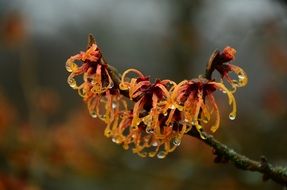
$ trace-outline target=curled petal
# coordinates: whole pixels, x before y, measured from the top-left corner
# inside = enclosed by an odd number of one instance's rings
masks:
[[[229,64],[230,69],[237,74],[238,78],[238,80],[233,80],[232,83],[235,87],[241,87],[245,86],[248,82],[248,78],[247,75],[243,69],[235,65]]]
[[[219,128],[220,120],[220,115],[219,110],[213,95],[211,94],[207,96],[210,102],[214,109],[215,113],[215,122],[213,126],[211,127],[211,131],[214,132]]]
[[[121,90],[128,90],[130,87],[131,82],[130,84],[130,82],[126,82],[127,80],[127,73],[128,75],[131,71],[132,72],[136,74],[140,77],[144,77],[144,75],[139,71],[135,69],[129,69],[125,71],[122,76],[120,85],[119,86]]]
[[[220,83],[212,82],[216,87],[218,89],[227,94],[229,101],[229,105],[232,105],[232,110],[230,114],[229,113],[229,117],[232,121],[233,120],[236,118],[236,112],[237,108],[235,99],[233,95],[224,85],[225,84]]]

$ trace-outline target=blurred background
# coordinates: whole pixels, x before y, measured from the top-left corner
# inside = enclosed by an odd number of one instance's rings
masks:
[[[108,62],[121,72],[130,67],[136,68],[153,78],[171,79],[177,82],[195,77],[204,72],[208,58],[214,49],[222,49],[228,45],[238,49],[235,64],[243,68],[249,76],[249,83],[247,87],[239,89],[236,95],[238,106],[238,118],[234,121],[228,121],[229,107],[224,96],[217,97],[220,104],[222,125],[214,136],[229,146],[253,159],[258,159],[263,154],[275,165],[287,165],[286,137],[287,123],[287,2],[283,0],[216,0],[165,0],[121,0],[49,0],[0,0],[0,163],[0,190],[81,189],[168,189],[282,189],[272,181],[262,182],[261,174],[239,170],[228,164],[215,164],[211,149],[194,138],[186,136],[178,149],[163,160],[146,158],[141,158],[113,143],[103,135],[104,123],[91,118],[80,97],[68,86],[66,79],[68,75],[64,66],[67,58],[86,48],[87,33],[93,33]]]

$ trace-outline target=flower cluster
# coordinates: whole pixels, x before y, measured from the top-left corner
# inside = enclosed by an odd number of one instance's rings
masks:
[[[221,74],[221,78],[220,82],[199,76],[197,79],[185,80],[177,84],[170,80],[157,80],[153,82],[139,71],[135,69],[129,69],[125,71],[119,80],[113,81],[112,73],[108,69],[110,66],[106,64],[99,49],[94,42],[87,50],[69,58],[66,64],[66,68],[71,73],[68,78],[68,82],[72,88],[78,90],[79,94],[87,104],[88,109],[92,117],[98,117],[106,123],[105,136],[112,138],[113,143],[122,144],[124,149],[132,148],[133,152],[143,157],[154,157],[163,158],[180,145],[183,135],[193,128],[197,130],[199,134],[208,127],[213,133],[219,128],[220,122],[220,113],[213,93],[218,90],[226,94],[232,109],[229,117],[232,121],[236,116],[236,103],[233,94],[238,87],[246,86],[248,80],[245,73],[241,68],[230,63],[234,58],[235,52],[233,48],[227,47],[221,52],[217,51],[210,58],[211,69],[216,70]],[[77,86],[76,76],[82,76],[83,82]],[[232,72],[238,76],[238,80],[234,80],[228,75]],[[223,82],[224,78],[232,87],[232,89],[228,89]],[[127,102],[128,98],[133,103],[130,109]],[[80,66],[76,61],[82,62]]]
[[[218,51],[215,51],[211,57],[212,58],[208,61],[211,62],[213,67],[220,73],[222,79],[224,79],[233,87],[232,92],[235,92],[238,87],[244,87],[248,82],[248,78],[244,70],[241,68],[237,66],[230,63],[230,61],[234,60],[236,52],[236,50],[235,49],[228,46],[224,48],[222,52]],[[239,78],[237,79],[231,79],[233,78],[229,75],[231,71]]]
[[[120,107],[126,107],[126,103],[119,91],[119,89],[114,88],[114,83],[109,73],[107,68],[108,66],[105,62],[99,49],[96,44],[92,44],[85,52],[81,52],[69,58],[66,63],[66,69],[70,74],[67,81],[71,88],[78,90],[78,93],[83,99],[87,104],[90,115],[94,118],[98,117],[106,123],[110,123],[119,113]]]

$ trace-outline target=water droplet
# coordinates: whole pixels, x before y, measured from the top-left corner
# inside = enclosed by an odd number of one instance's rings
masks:
[[[117,144],[121,143],[120,142],[118,138],[114,137],[112,138],[112,142],[113,142]]]
[[[242,80],[246,78],[245,77],[243,74],[238,74],[238,78]]]
[[[236,115],[232,113],[229,114],[229,119],[232,120],[234,120],[236,117]]]
[[[150,134],[154,133],[154,129],[153,129],[149,127],[146,128],[146,133]]]
[[[176,107],[172,104],[170,107],[170,109],[175,109]]]
[[[152,146],[158,146],[158,142],[157,141],[153,141],[155,142],[152,142]]]
[[[162,115],[166,116],[168,115],[168,114],[167,112]]]
[[[222,90],[222,93],[226,94],[226,91],[224,90]]]
[[[183,119],[185,120],[183,121],[188,123],[190,121],[187,119]]]
[[[117,106],[116,103],[112,103],[112,107],[114,110]]]
[[[72,72],[72,69],[69,63],[66,63],[66,67],[65,65],[67,71],[70,72]]]
[[[93,118],[97,118],[97,114],[96,111],[91,111],[90,114]]]
[[[161,159],[162,159],[166,157],[166,152],[164,151],[160,151],[157,155],[158,158]]]
[[[114,87],[114,82],[112,80],[108,87],[109,89],[110,87],[110,89]]]
[[[179,146],[181,143],[181,139],[180,138],[176,138],[173,140],[173,144],[176,146]]]
[[[68,81],[67,81],[71,88],[76,88],[77,87],[76,80],[73,78],[68,78]]]

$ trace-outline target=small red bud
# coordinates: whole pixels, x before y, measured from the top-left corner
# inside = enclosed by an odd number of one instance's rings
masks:
[[[236,50],[233,48],[228,46],[224,48],[222,52],[222,56],[223,56],[225,62],[227,62],[233,60],[235,58]]]

